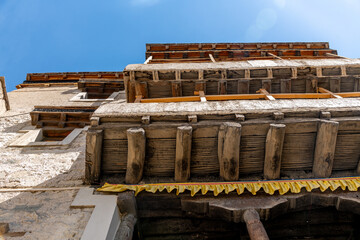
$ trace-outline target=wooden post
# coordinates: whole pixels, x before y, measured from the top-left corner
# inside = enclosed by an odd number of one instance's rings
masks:
[[[10,106],[8,97],[6,89],[5,79],[4,77],[0,77],[0,85],[1,85],[0,87],[2,91],[3,99],[5,101],[5,105],[6,111],[9,111],[10,110]]]
[[[243,217],[244,221],[245,221],[248,232],[249,235],[251,240],[269,240],[269,238],[265,229],[260,219],[259,215],[256,210],[252,209],[249,209],[244,212]]]
[[[144,162],[145,160],[145,147],[146,141],[145,134],[145,130],[141,128],[131,128],[127,130],[128,146],[127,171],[126,171],[125,182],[129,184],[136,184],[142,179]]]
[[[331,175],[333,164],[335,150],[338,128],[340,123],[333,121],[321,120],[319,124],[316,141],[314,157],[313,168],[313,173],[315,177],[328,177]]]
[[[118,206],[122,217],[117,236],[116,240],[117,239],[129,240],[133,239],[135,225],[137,221],[138,216],[137,215],[137,209],[136,200],[134,194],[134,192],[130,191],[125,192],[119,193],[118,198]]]
[[[176,144],[176,148],[175,171],[175,181],[178,182],[187,182],[190,177],[190,168],[191,154],[192,132],[192,127],[190,126],[181,126],[177,128]]]
[[[271,124],[266,138],[265,156],[264,165],[264,179],[276,179],[280,178],[281,159],[284,139],[285,133],[285,124]]]
[[[85,180],[86,184],[96,184],[100,182],[101,166],[102,147],[103,137],[103,130],[90,130],[87,132],[86,141],[86,149],[85,172]]]
[[[239,176],[239,160],[240,148],[241,126],[239,123],[226,122],[221,125],[218,135],[218,156],[220,168],[220,177],[227,181],[238,180]]]

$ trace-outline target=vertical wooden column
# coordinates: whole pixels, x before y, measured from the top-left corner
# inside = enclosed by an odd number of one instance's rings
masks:
[[[136,184],[142,179],[144,162],[145,160],[145,143],[146,145],[145,130],[142,128],[131,128],[127,130],[128,148],[127,167],[125,179],[125,182],[129,184]]]
[[[314,157],[313,168],[313,173],[315,177],[329,177],[331,174],[333,166],[334,157],[336,142],[339,123],[334,121],[321,120],[318,127]]]
[[[5,107],[8,112],[10,110],[10,106],[8,97],[6,89],[5,79],[4,77],[0,77],[0,88],[2,91],[3,99],[5,102]]]
[[[137,221],[138,216],[137,213],[137,208],[135,196],[134,197],[134,192],[130,191],[126,191],[118,194],[118,199],[117,204],[121,213],[121,221],[118,232],[118,238],[116,239],[129,240],[133,239],[135,225]]]
[[[190,177],[190,168],[191,154],[192,132],[192,127],[190,126],[181,126],[177,128],[176,144],[176,148],[175,171],[175,181],[178,182],[187,182]]]
[[[90,130],[87,132],[86,141],[86,148],[85,171],[85,180],[86,184],[95,184],[100,182],[101,166],[102,147],[103,137],[103,130]]]
[[[249,235],[251,240],[269,240],[269,238],[265,229],[261,221],[260,220],[259,214],[253,209],[249,209],[244,212],[243,217],[244,221],[245,221],[248,232]]]
[[[284,139],[285,133],[285,124],[271,124],[266,138],[265,156],[264,163],[264,177],[267,179],[276,179],[280,178],[281,159]]]
[[[238,180],[239,176],[239,162],[240,148],[241,126],[239,123],[226,122],[221,125],[218,135],[218,156],[220,168],[220,177],[227,181]]]

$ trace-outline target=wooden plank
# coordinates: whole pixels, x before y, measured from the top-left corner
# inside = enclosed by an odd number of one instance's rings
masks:
[[[86,146],[85,173],[85,182],[88,184],[96,184],[100,182],[101,171],[102,153],[103,131],[101,130],[90,130],[87,132],[86,141]]]
[[[218,156],[220,167],[220,177],[227,181],[238,180],[239,176],[239,160],[240,148],[241,126],[239,123],[226,122],[221,125],[218,136]]]
[[[176,148],[175,171],[175,181],[178,182],[185,182],[189,180],[190,176],[190,168],[191,156],[192,134],[192,127],[190,126],[182,126],[177,128],[176,144]]]
[[[264,179],[279,179],[280,177],[281,160],[282,156],[283,145],[285,133],[285,124],[270,124],[270,126],[266,139],[265,155],[264,164]]]
[[[127,130],[128,146],[128,150],[127,169],[125,179],[126,183],[131,184],[135,184],[139,182],[142,178],[145,158],[145,142],[146,142],[144,129],[140,128],[131,128]]]
[[[330,177],[332,171],[334,159],[337,135],[339,126],[339,122],[323,120],[319,122],[318,134],[317,132],[315,151],[314,156],[313,173],[315,177]]]

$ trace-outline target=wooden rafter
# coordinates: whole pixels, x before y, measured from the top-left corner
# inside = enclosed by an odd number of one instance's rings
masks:
[[[318,87],[318,92],[322,93],[326,93],[330,94],[332,98],[342,98],[342,97],[336,94],[335,94],[332,92],[324,88],[320,87]]]
[[[262,93],[265,97],[266,100],[270,100],[272,101],[276,100],[267,90],[263,89],[260,89],[256,92],[258,93]]]

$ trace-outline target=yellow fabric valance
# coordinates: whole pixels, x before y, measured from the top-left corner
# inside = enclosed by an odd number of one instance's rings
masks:
[[[200,192],[204,195],[209,191],[213,192],[214,197],[223,192],[227,194],[231,192],[235,191],[240,195],[246,190],[254,195],[261,189],[266,193],[272,195],[277,191],[282,195],[290,191],[292,193],[300,193],[302,188],[305,188],[309,193],[314,189],[320,189],[322,192],[328,189],[334,191],[340,187],[342,190],[357,191],[360,186],[360,177],[346,177],[344,178],[312,179],[283,180],[265,181],[250,181],[228,182],[199,182],[177,183],[167,183],[145,184],[128,185],[126,184],[110,184],[106,183],[96,191],[107,192],[121,192],[129,190],[134,191],[136,195],[143,191],[155,193],[158,191],[161,192],[165,190],[169,193],[175,190],[177,195],[184,192],[186,190],[190,191],[192,196]]]

